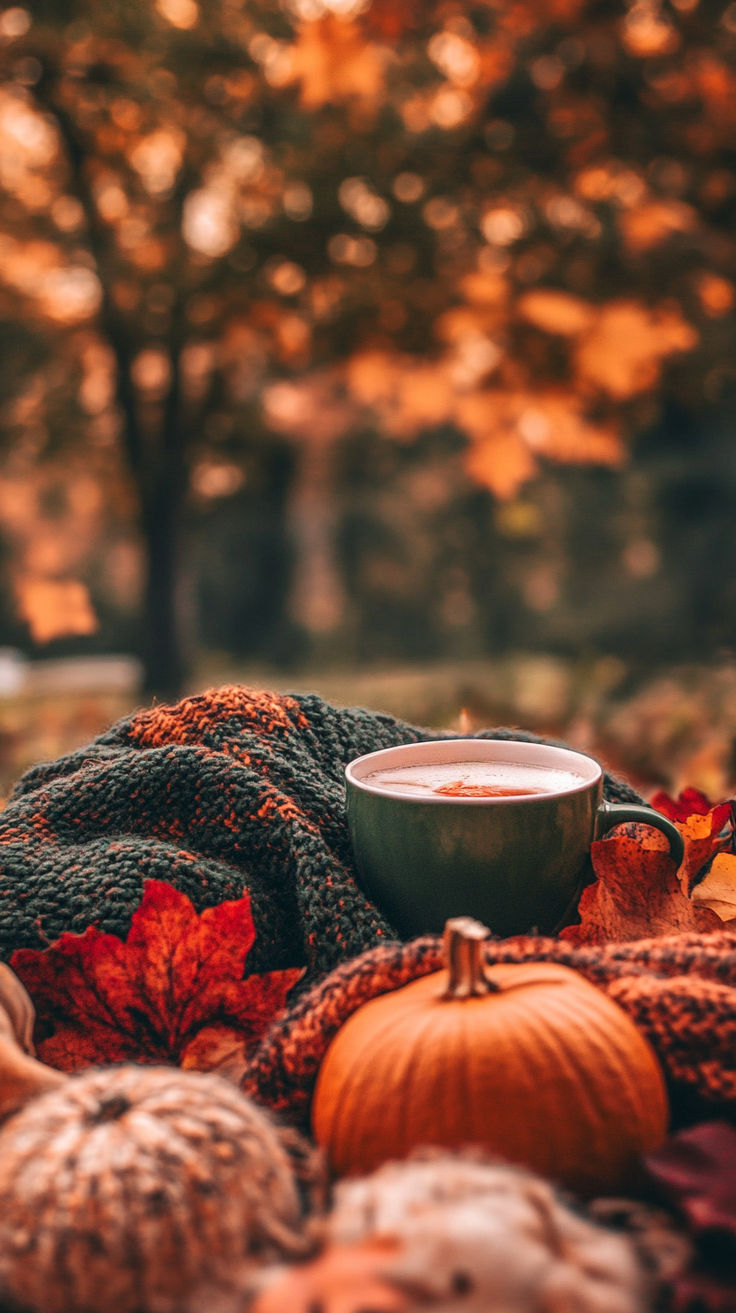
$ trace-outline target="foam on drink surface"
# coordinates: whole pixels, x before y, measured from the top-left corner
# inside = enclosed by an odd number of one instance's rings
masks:
[[[461,760],[439,763],[427,763],[410,766],[380,769],[367,775],[364,780],[367,785],[418,798],[432,795],[450,797],[509,797],[533,794],[562,792],[584,784],[584,778],[574,772],[552,767],[501,761]]]

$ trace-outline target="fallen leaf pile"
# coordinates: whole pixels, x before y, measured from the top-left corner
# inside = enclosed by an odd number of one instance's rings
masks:
[[[726,802],[713,805],[697,790],[688,789],[675,800],[660,792],[651,801],[651,805],[674,821],[683,838],[686,854],[678,871],[667,849],[665,837],[650,827],[634,823],[618,827],[607,838],[594,842],[590,853],[596,880],[584,889],[577,909],[581,923],[564,928],[560,937],[576,945],[591,945],[678,933],[715,931],[736,918],[736,825],[734,803]]]
[[[703,1123],[672,1136],[646,1160],[648,1175],[660,1198],[677,1212],[696,1245],[697,1258],[676,1280],[674,1293],[676,1310],[709,1313],[733,1313],[736,1287],[736,1129],[727,1122],[719,1120]]]
[[[248,896],[197,913],[189,899],[164,881],[148,880],[125,942],[90,926],[82,935],[66,932],[45,950],[18,949],[10,964],[30,994],[37,1012],[36,1047],[41,1060],[68,1073],[93,1065],[130,1060],[147,1063],[173,1063],[187,1069],[216,1070],[238,1080],[247,1052],[264,1032],[274,1015],[284,1007],[288,993],[303,973],[297,968],[244,977],[246,959],[256,936]]]

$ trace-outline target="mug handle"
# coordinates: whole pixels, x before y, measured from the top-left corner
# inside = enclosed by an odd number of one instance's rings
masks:
[[[660,830],[669,840],[670,856],[679,868],[684,855],[684,841],[679,831],[671,821],[652,808],[643,805],[615,804],[603,801],[598,808],[595,835],[596,839],[600,838],[612,828],[627,821],[637,822]]]

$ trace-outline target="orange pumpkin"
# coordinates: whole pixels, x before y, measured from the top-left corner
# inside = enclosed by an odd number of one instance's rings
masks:
[[[484,966],[483,942],[488,930],[467,918],[456,918],[445,929],[446,968],[366,1003],[347,1020],[330,1045],[318,1075],[312,1106],[312,1129],[338,1175],[365,1172],[422,1144],[454,1149],[473,1143],[584,1194],[616,1190],[629,1183],[640,1155],[662,1142],[669,1116],[664,1081],[654,1050],[622,1009],[575,971],[549,962]]]

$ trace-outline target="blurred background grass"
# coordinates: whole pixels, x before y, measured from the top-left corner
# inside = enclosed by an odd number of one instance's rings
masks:
[[[292,679],[264,666],[238,667],[210,656],[193,678],[191,692],[233,681],[283,691],[317,692],[339,706],[355,705],[390,713],[419,725],[463,734],[504,725],[530,729],[598,756],[609,769],[629,779],[645,795],[662,786],[674,794],[689,784],[714,798],[728,795],[734,779],[734,737],[730,730],[736,719],[736,672],[730,662],[720,667],[674,666],[633,687],[627,683],[625,668],[608,658],[576,666],[564,659],[530,653],[511,653],[499,660],[395,665],[367,670],[305,670]],[[104,677],[108,687],[95,687],[95,667],[73,665],[50,671],[50,684],[0,700],[0,800],[5,801],[22,772],[37,761],[49,760],[83,745],[119,718],[148,703],[131,687],[110,687],[109,670]]]

